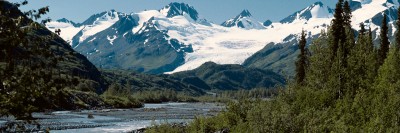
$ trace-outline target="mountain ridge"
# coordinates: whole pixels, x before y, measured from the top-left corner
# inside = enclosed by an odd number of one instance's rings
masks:
[[[124,29],[125,34],[114,36],[115,33],[107,33],[102,31],[105,37],[110,38],[104,41],[114,40],[114,45],[106,47],[119,49],[117,45],[122,45],[131,46],[133,43],[148,46],[158,45],[156,46],[170,47],[168,51],[161,53],[146,47],[140,48],[143,50],[150,50],[144,54],[152,56],[156,60],[162,60],[163,54],[168,55],[173,55],[169,61],[155,63],[161,68],[170,64],[175,64],[165,69],[143,67],[137,64],[147,64],[155,61],[150,61],[140,57],[140,54],[123,59],[131,63],[115,67],[124,69],[134,67],[132,70],[138,70],[144,72],[158,73],[163,73],[167,72],[171,73],[193,69],[208,61],[212,61],[218,64],[241,64],[255,53],[261,50],[267,45],[273,45],[287,43],[285,39],[291,36],[300,34],[301,29],[307,30],[311,36],[318,35],[322,30],[326,30],[332,18],[333,10],[321,2],[317,2],[285,18],[278,22],[265,21],[263,24],[254,20],[261,25],[262,29],[252,28],[244,28],[236,25],[238,21],[232,21],[236,18],[245,18],[252,15],[248,10],[244,10],[231,21],[232,27],[226,27],[212,23],[200,18],[198,11],[189,11],[195,8],[183,3],[172,3],[159,10],[150,10],[137,13],[133,13],[128,15],[134,18],[138,26],[128,26],[124,28],[132,29],[132,33]],[[354,0],[349,3],[353,11],[353,16],[352,25],[355,30],[359,29],[359,23],[363,22],[371,26],[374,32],[378,30],[382,11],[389,13],[391,17],[389,20],[396,18],[395,10],[396,2],[384,0],[377,0],[373,1],[363,0]],[[95,53],[86,51],[93,51],[106,52],[92,47],[85,48],[75,48],[92,61],[105,60],[105,58],[91,57],[96,56]],[[89,43],[96,35],[87,38],[83,45],[96,45],[93,43]],[[163,33],[156,37],[147,36],[153,33],[158,32]],[[139,31],[149,33],[139,37]],[[166,45],[160,45],[155,42],[165,42]],[[123,41],[128,35],[131,39],[127,41]],[[99,66],[106,63],[94,63]],[[105,43],[97,45],[111,45]],[[172,63],[178,59],[179,62]],[[179,51],[183,47],[184,51]],[[171,15],[167,14],[171,11]],[[120,59],[114,59],[116,61]]]

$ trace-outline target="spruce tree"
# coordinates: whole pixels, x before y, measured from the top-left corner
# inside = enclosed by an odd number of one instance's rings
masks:
[[[354,45],[355,45],[355,41],[354,32],[352,28],[351,23],[352,14],[350,6],[348,0],[346,0],[343,5],[343,23],[344,29],[346,34],[344,35],[347,37],[343,38],[344,44],[343,43],[340,45],[345,45],[343,51],[344,49],[343,57],[342,61],[345,68],[347,65],[347,59],[350,55],[350,50],[353,49]]]
[[[310,52],[312,53],[310,57],[309,58],[309,68],[307,69],[306,78],[306,86],[316,90],[327,89],[327,83],[329,79],[329,74],[331,70],[331,62],[332,62],[329,57],[331,56],[330,53],[329,43],[330,39],[333,35],[332,36],[332,32],[328,32],[322,31],[320,37],[319,37],[311,42],[313,43],[310,45]]]
[[[348,1],[347,0],[344,2],[343,9],[344,15],[343,13],[344,25],[347,26],[351,26],[351,20],[352,14],[350,6]]]
[[[381,43],[380,44],[380,48],[378,54],[379,54],[379,58],[377,59],[379,59],[378,63],[379,66],[383,64],[387,56],[388,50],[389,52],[389,47],[390,43],[388,37],[388,30],[387,21],[387,17],[386,13],[384,13],[382,23],[380,35],[380,39]]]
[[[336,57],[337,51],[339,47],[340,43],[344,43],[345,35],[342,33],[345,33],[344,27],[343,12],[343,0],[339,0],[337,4],[336,5],[335,13],[334,14],[334,18],[332,21],[332,25],[331,30],[333,33],[333,39],[330,45],[331,53],[331,60],[332,60]]]
[[[306,46],[307,41],[306,40],[306,34],[304,30],[303,30],[301,34],[301,37],[299,41],[299,47],[300,53],[296,62],[296,80],[299,85],[303,84],[305,77],[307,66],[308,60]]]
[[[368,32],[368,46],[369,50],[373,51],[377,49],[375,48],[373,43],[374,37],[373,39],[372,31],[371,27],[369,27]]]
[[[345,42],[340,44],[343,49],[343,53],[341,59],[343,63],[343,67],[347,67],[347,60],[350,55],[351,57],[350,53],[353,48],[354,48],[355,44],[355,35],[353,29],[349,26],[345,26],[345,33],[346,37],[344,41]]]
[[[362,23],[360,23],[360,26],[359,35],[365,35],[366,32],[365,25],[362,21]]]
[[[400,91],[398,90],[400,89],[395,87],[396,83],[397,85],[399,84],[400,70],[399,72],[400,60],[398,51],[393,48],[390,48],[390,53],[389,51],[388,56],[385,60],[384,63],[379,69],[376,85],[376,88],[380,90],[385,89],[396,89],[395,93],[396,92]]]
[[[400,33],[398,29],[395,35],[396,43],[395,47],[398,52],[400,48]],[[399,16],[396,22],[396,28],[399,29],[400,27],[400,18]],[[398,9],[397,15],[400,16],[400,6]]]

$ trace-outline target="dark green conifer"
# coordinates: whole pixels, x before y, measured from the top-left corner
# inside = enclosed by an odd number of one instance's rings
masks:
[[[344,2],[343,9],[344,15],[343,13],[344,25],[347,26],[351,26],[351,19],[352,15],[350,6],[348,1],[347,0]]]
[[[381,43],[380,44],[380,48],[378,53],[379,55],[378,62],[379,66],[383,64],[387,56],[388,50],[389,52],[389,47],[390,43],[388,37],[388,30],[387,21],[387,17],[386,13],[384,13],[382,23],[380,35],[380,39]]]
[[[398,52],[400,48],[400,33],[398,29],[395,35],[396,41],[396,46],[395,47]],[[400,27],[400,18],[399,16],[396,22],[396,28],[399,29]],[[397,15],[400,16],[400,6],[398,9]]]
[[[344,43],[344,41],[346,37],[344,33],[345,33],[344,25],[343,12],[343,0],[339,0],[337,4],[336,5],[334,16],[334,20],[333,18],[332,23],[331,29],[333,33],[333,41],[330,45],[331,53],[331,60],[333,60],[336,56],[340,43]]]
[[[297,84],[303,84],[306,74],[307,65],[308,61],[306,45],[307,41],[306,40],[306,34],[304,30],[303,30],[301,34],[301,37],[299,41],[299,47],[300,53],[296,62],[296,78]]]
[[[366,32],[365,25],[364,23],[360,23],[360,26],[359,35],[365,35]]]

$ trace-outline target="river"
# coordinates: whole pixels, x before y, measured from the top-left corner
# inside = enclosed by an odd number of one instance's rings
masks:
[[[114,109],[92,110],[70,111],[57,111],[49,113],[33,113],[34,118],[38,118],[37,122],[41,125],[41,129],[49,128],[52,133],[95,133],[102,132],[115,133],[126,132],[147,127],[155,124],[168,123],[186,123],[191,121],[197,116],[213,116],[225,108],[224,105],[217,103],[162,103],[160,104],[145,104],[144,108],[130,109]],[[1,119],[0,119],[0,125],[6,121]],[[94,118],[88,118],[89,113]]]

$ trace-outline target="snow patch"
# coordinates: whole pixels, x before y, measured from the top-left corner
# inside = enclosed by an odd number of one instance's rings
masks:
[[[123,38],[124,37],[129,33],[127,32],[123,34]]]
[[[115,35],[111,37],[109,36],[107,36],[107,38],[112,46],[115,39],[117,39],[117,36]]]
[[[89,42],[93,42],[96,38],[95,36],[94,38],[88,41]]]

